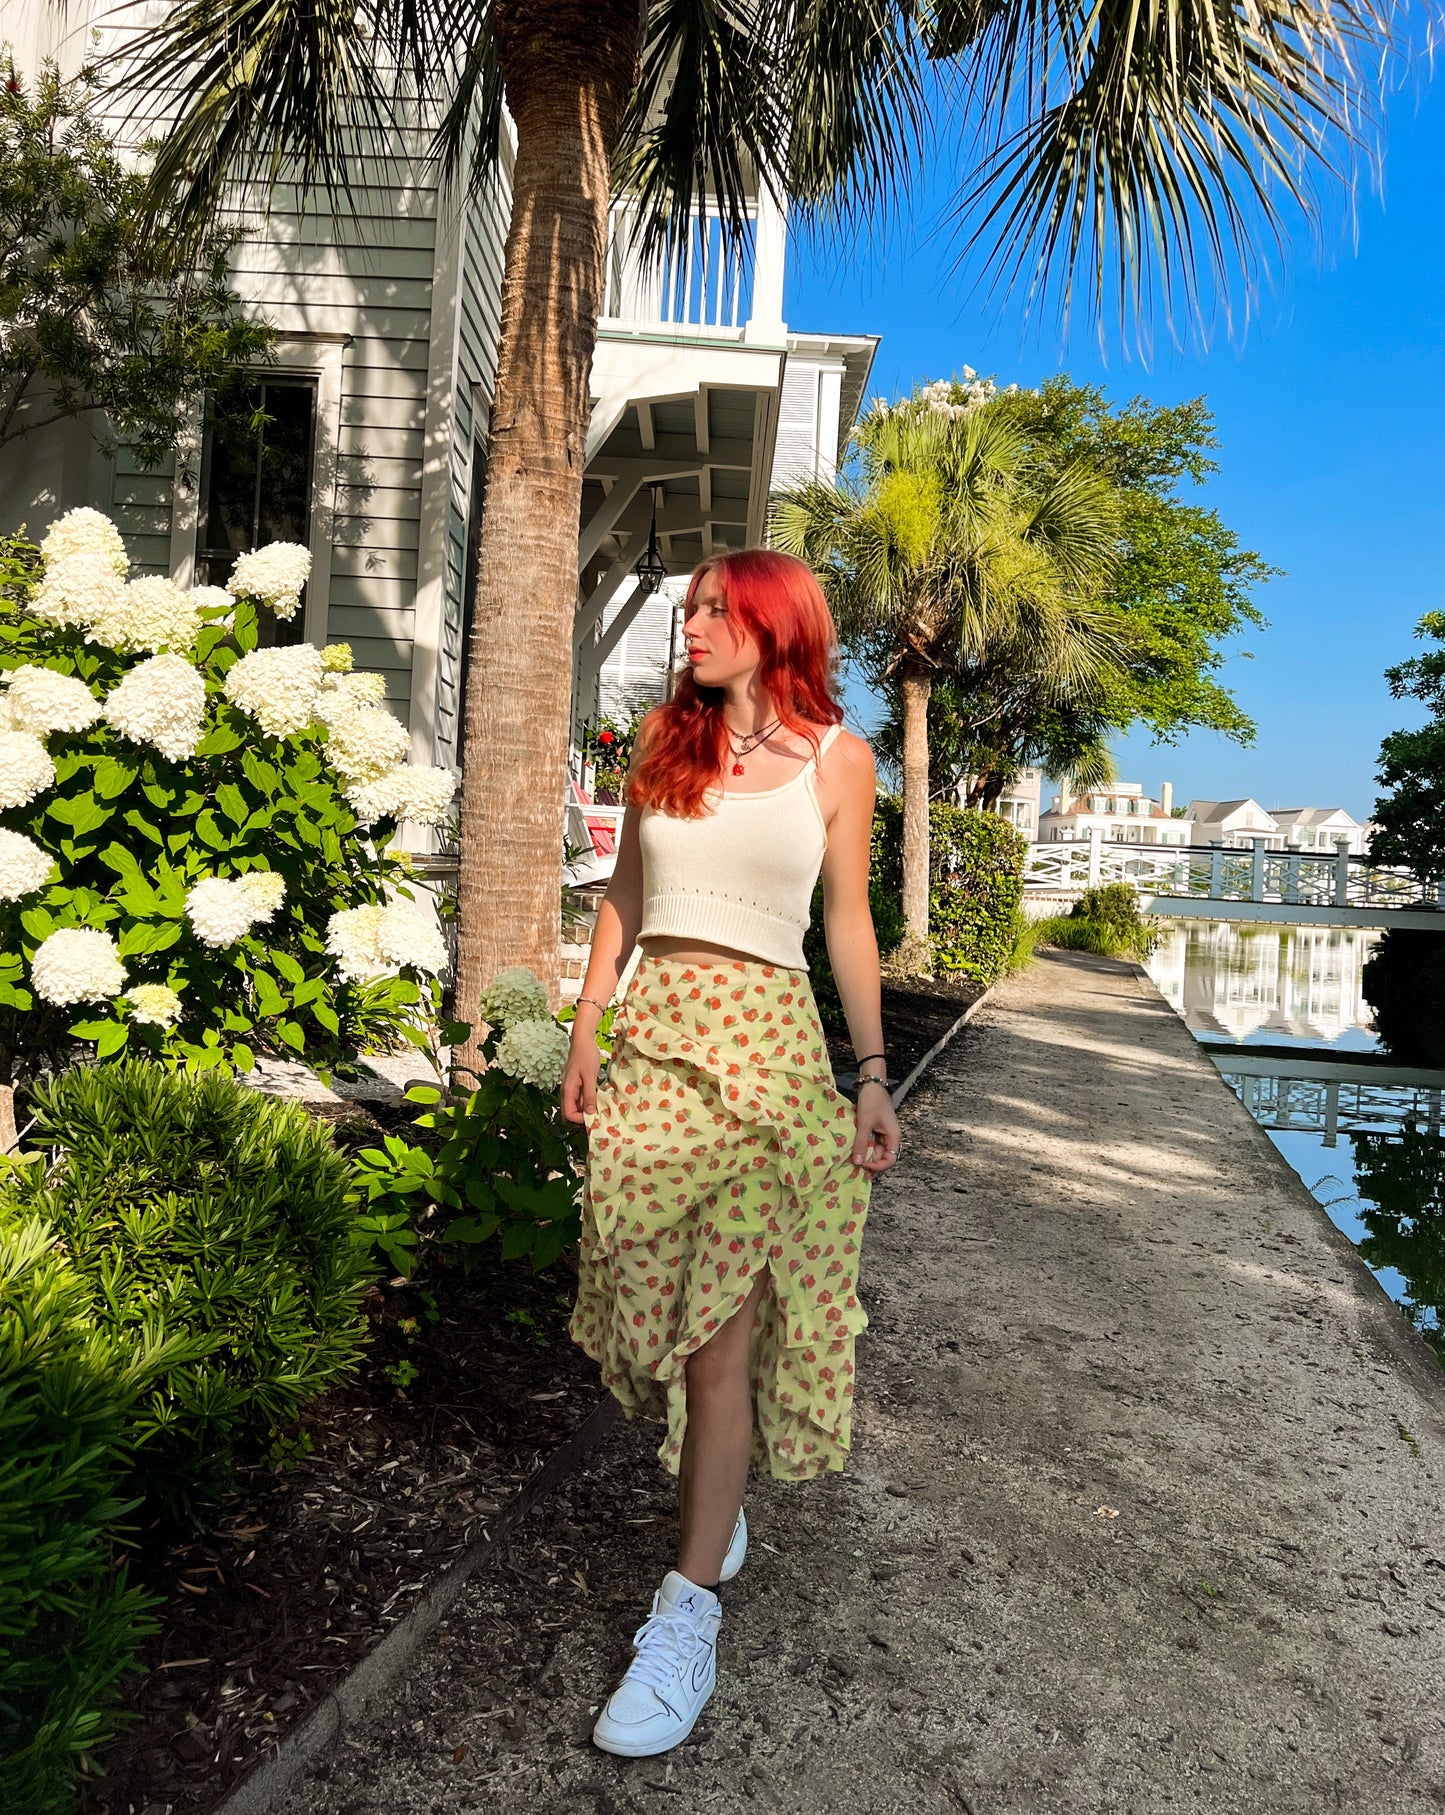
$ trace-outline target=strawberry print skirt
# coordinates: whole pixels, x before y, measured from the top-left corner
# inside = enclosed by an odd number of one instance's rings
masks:
[[[744,1304],[761,1270],[767,1273],[752,1332],[753,1466],[778,1478],[802,1479],[843,1468],[850,1443],[855,1337],[868,1323],[857,1296],[857,1265],[872,1182],[850,1159],[855,1127],[853,1106],[837,1092],[807,973],[748,958],[692,966],[644,955],[614,1020],[614,1051],[599,1084],[590,1136],[572,1337],[600,1364],[603,1380],[627,1413],[666,1421],[660,1461],[676,1475],[686,1428],[685,1361]]]

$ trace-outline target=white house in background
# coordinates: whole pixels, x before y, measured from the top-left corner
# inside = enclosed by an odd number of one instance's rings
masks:
[[[1272,843],[1278,842],[1279,828],[1273,816],[1253,799],[1222,801],[1191,801],[1186,814],[1194,829],[1191,842],[1201,845],[1219,843],[1228,848],[1250,849],[1253,838],[1264,836]]]
[[[1357,822],[1342,808],[1301,807],[1272,809],[1271,814],[1282,836],[1276,842],[1289,849],[1332,854],[1343,840],[1352,854],[1363,854],[1368,844],[1370,828]]]
[[[1043,779],[1042,769],[1029,767],[1021,770],[1014,780],[1000,795],[994,810],[1012,824],[1032,842],[1039,838]],[[974,783],[975,777],[966,775],[961,779],[955,792],[955,800],[962,805]]]
[[[496,366],[501,272],[510,207],[510,132],[505,126],[499,181],[472,200],[463,181],[445,192],[425,155],[430,107],[422,103],[387,155],[359,161],[350,217],[334,223],[322,197],[311,213],[288,185],[238,211],[248,235],[233,255],[233,285],[245,303],[279,330],[278,364],[257,371],[235,408],[199,410],[162,469],[142,473],[124,447],[107,461],[85,422],[38,431],[0,464],[0,527],[43,522],[80,503],[107,510],[122,530],[135,572],[170,574],[182,583],[224,581],[237,552],[275,536],[309,543],[314,561],[303,614],[278,634],[317,643],[350,641],[359,666],[384,672],[390,706],[409,726],[414,760],[458,764],[469,596],[482,503],[485,434]],[[629,205],[615,207],[606,296],[592,372],[593,413],[581,516],[574,726],[596,709],[599,672],[621,644],[647,595],[628,588],[654,520],[667,569],[683,575],[707,552],[761,540],[775,457],[785,455],[788,472],[830,469],[856,410],[876,341],[789,334],[782,317],[786,222],[765,190],[754,199],[755,249],[743,260],[723,258],[717,215],[700,209],[686,247],[666,266],[636,256]],[[106,0],[15,0],[4,21],[20,69],[32,73],[47,55],[73,73],[85,57],[120,49],[148,16]],[[117,136],[134,144],[164,122],[131,116],[129,99],[111,122]],[[271,423],[262,437],[250,426],[259,403]]]
[[[687,537],[667,535],[659,518],[659,541],[671,573],[655,593],[639,597],[636,582],[629,577],[602,614],[595,647],[579,667],[576,711],[581,721],[598,714],[622,719],[665,698],[679,643],[680,607],[691,567],[701,550],[684,546]],[[832,478],[841,462],[863,398],[877,343],[876,337],[788,334],[768,492],[811,478]],[[720,529],[713,528],[711,549],[728,545]]]
[[[1065,842],[1087,839],[1096,832],[1109,842],[1151,845],[1187,845],[1194,841],[1193,808],[1182,818],[1173,816],[1172,784],[1162,783],[1158,799],[1144,794],[1141,783],[1121,782],[1076,794],[1065,785],[1039,823],[1038,840],[1045,842]]]

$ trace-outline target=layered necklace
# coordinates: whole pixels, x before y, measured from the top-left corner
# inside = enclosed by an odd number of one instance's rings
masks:
[[[735,739],[729,728],[728,733],[729,746],[733,757],[731,772],[734,776],[743,776],[745,770],[742,758],[746,757],[767,740],[780,725],[780,719],[776,718],[760,730],[740,739]]]

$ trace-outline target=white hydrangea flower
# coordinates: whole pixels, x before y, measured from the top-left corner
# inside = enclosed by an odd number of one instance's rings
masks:
[[[323,674],[322,691],[318,706],[318,716],[324,724],[329,722],[329,717],[348,708],[383,705],[386,697],[386,680],[384,675],[375,671],[328,671]]]
[[[379,819],[388,818],[433,826],[443,823],[456,790],[456,780],[449,770],[430,766],[399,764],[374,781],[347,788],[346,797],[361,824],[370,825]]]
[[[538,1018],[517,1021],[508,1026],[498,1042],[494,1062],[504,1072],[548,1092],[558,1089],[569,1051],[569,1034],[555,1020]]]
[[[26,835],[0,828],[0,900],[15,901],[41,888],[48,880],[57,860]]]
[[[8,683],[5,699],[9,729],[30,731],[41,736],[54,732],[77,732],[87,729],[100,718],[103,709],[83,680],[35,664],[23,664],[0,677]]]
[[[311,644],[256,650],[242,657],[228,671],[223,688],[232,704],[254,716],[268,736],[283,737],[308,728],[313,721],[321,687],[322,671],[320,654]]]
[[[326,948],[336,961],[341,981],[349,983],[370,982],[408,967],[432,975],[440,975],[447,963],[446,945],[433,914],[402,898],[383,905],[371,905],[337,912],[328,920]]]
[[[231,592],[224,587],[212,585],[203,585],[190,588],[189,597],[192,606],[196,611],[213,610],[232,611],[235,601]]]
[[[40,739],[29,731],[9,730],[0,733],[0,809],[26,806],[55,782],[55,767]]]
[[[130,1020],[167,1029],[178,1021],[182,1008],[182,997],[167,985],[142,983],[123,992],[123,999],[130,1004]]]
[[[377,706],[355,705],[331,693],[322,706],[328,731],[327,756],[345,783],[354,787],[378,780],[403,760],[410,745],[409,732],[391,713]]]
[[[108,556],[93,549],[83,549],[50,562],[30,606],[33,614],[58,628],[88,628],[95,620],[121,609],[127,586]]]
[[[335,642],[327,645],[321,652],[323,670],[329,674],[349,673],[353,666],[353,654],[351,646],[348,642]]]
[[[277,619],[290,620],[300,606],[300,594],[310,574],[311,558],[309,550],[298,544],[274,541],[258,550],[243,554],[236,560],[228,585],[233,594],[258,600],[267,606]]]
[[[191,597],[164,576],[149,576],[128,583],[120,597],[93,614],[85,640],[127,653],[168,649],[174,652],[191,648],[201,627],[200,615]]]
[[[256,892],[246,886],[243,878],[207,877],[195,883],[186,895],[185,912],[198,939],[204,944],[217,948],[231,945],[246,935],[255,921],[264,916],[259,912]]]
[[[284,900],[286,891],[285,879],[278,873],[267,869],[249,872],[234,879],[238,885],[247,892],[253,904],[255,919],[259,921],[270,920]]]
[[[515,966],[501,970],[483,991],[480,1000],[481,1017],[491,1026],[506,1028],[516,1022],[542,1019],[549,1014],[545,989],[537,976],[529,967]]]
[[[122,537],[114,522],[101,512],[88,507],[79,507],[68,512],[51,524],[40,545],[41,558],[48,566],[79,553],[92,553],[103,557],[114,572],[123,578],[128,570],[128,558]]]
[[[149,744],[174,761],[182,761],[194,755],[203,733],[205,714],[205,685],[200,673],[182,656],[169,652],[147,658],[128,672],[106,698],[104,709],[106,720],[117,733],[133,742]]]
[[[55,1006],[111,999],[121,992],[126,973],[113,938],[101,931],[84,928],[65,928],[50,934],[36,950],[31,967],[31,980],[38,997]]]

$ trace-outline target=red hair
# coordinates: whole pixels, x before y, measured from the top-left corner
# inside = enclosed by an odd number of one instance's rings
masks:
[[[831,613],[813,571],[802,561],[777,551],[753,548],[714,556],[701,563],[691,576],[685,606],[690,615],[699,585],[709,572],[716,575],[733,627],[754,637],[761,652],[758,676],[783,727],[817,744],[811,725],[840,723],[844,715],[831,690],[837,638]],[[629,784],[626,801],[634,807],[652,806],[674,817],[702,817],[705,794],[719,783],[728,746],[721,689],[700,686],[689,669],[676,676],[669,701],[649,716],[645,751]]]

